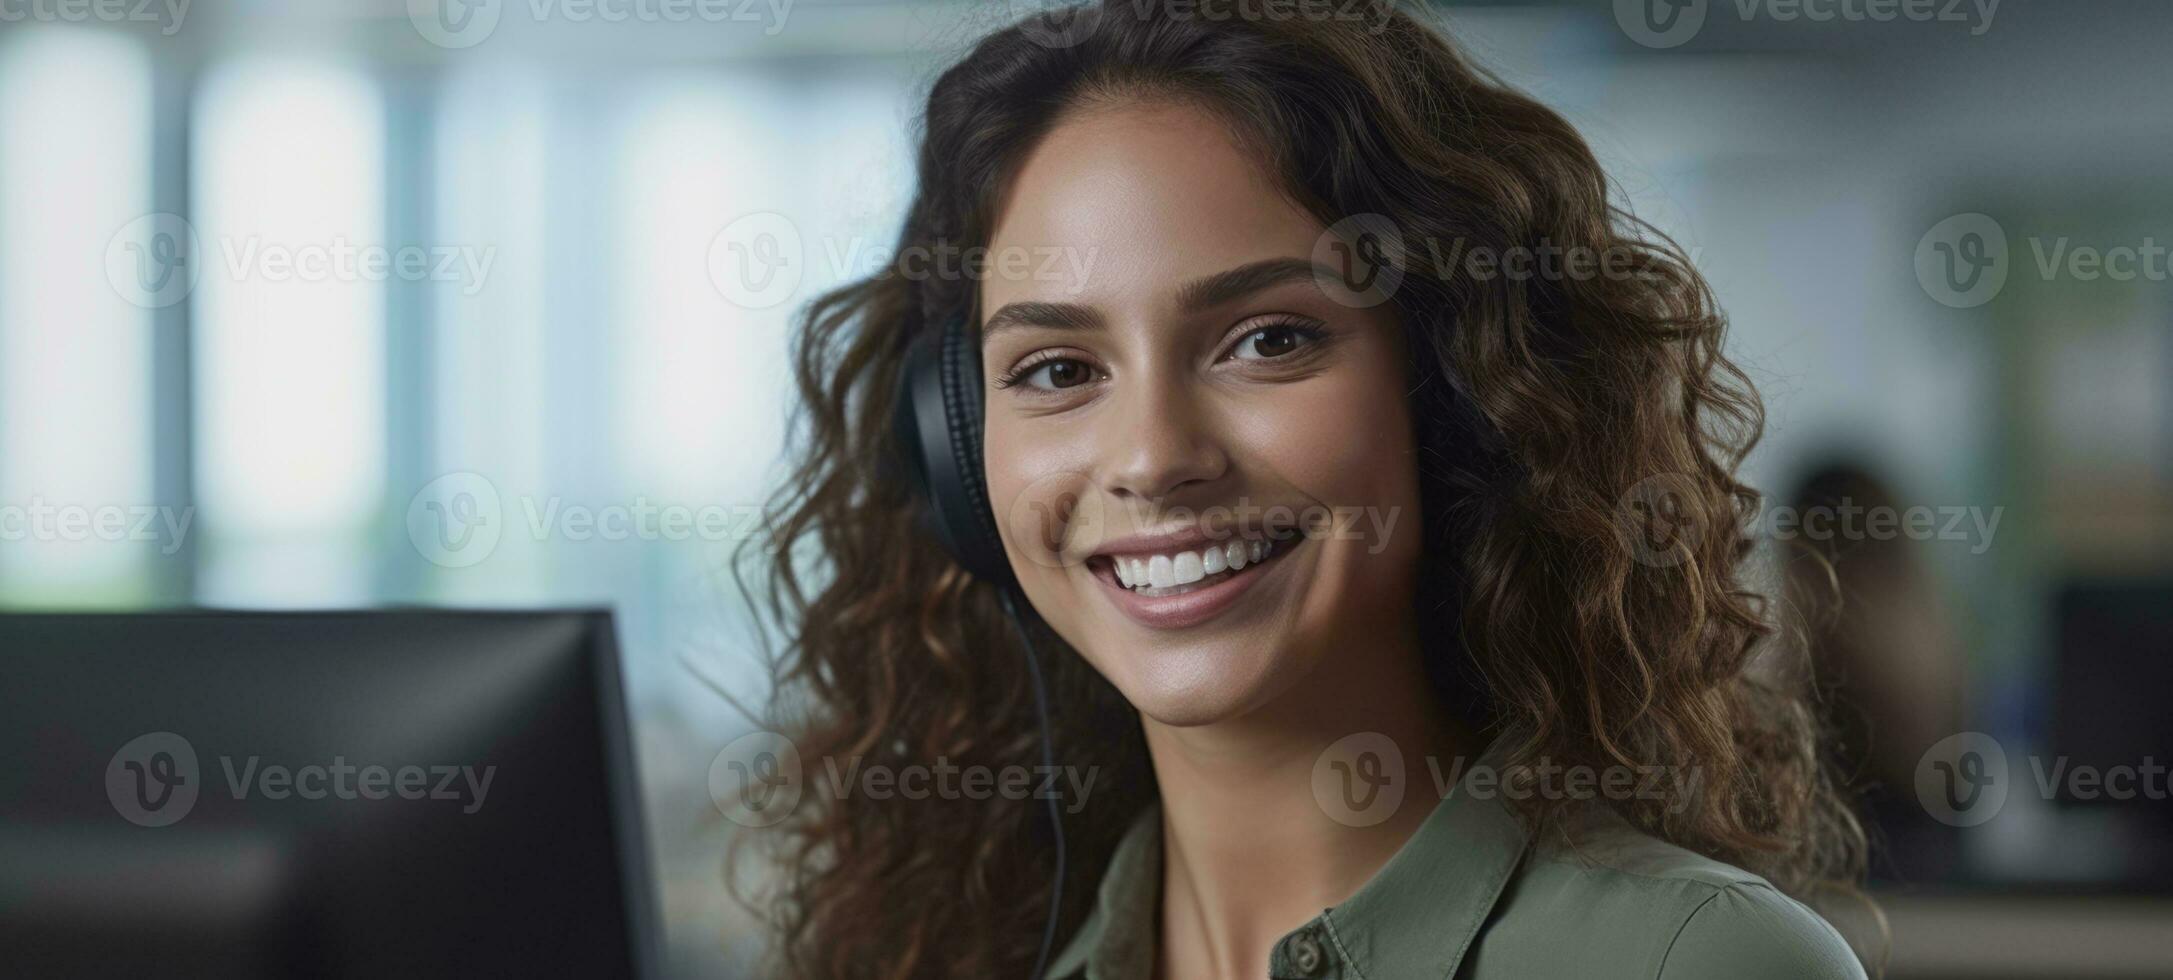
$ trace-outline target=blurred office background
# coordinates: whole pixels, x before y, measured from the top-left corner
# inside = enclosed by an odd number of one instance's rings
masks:
[[[98,7],[18,0],[0,22],[0,508],[0,603],[9,608],[611,604],[620,614],[674,976],[736,975],[756,947],[720,884],[728,830],[708,796],[709,765],[764,699],[754,629],[728,573],[731,550],[757,530],[784,445],[791,315],[821,289],[879,267],[908,197],[912,114],[933,73],[983,32],[1036,5],[787,0],[721,3],[202,0]],[[1569,115],[1610,164],[1634,209],[1692,250],[1733,321],[1732,348],[1762,387],[1772,419],[1749,473],[1779,506],[1845,499],[1934,513],[1931,531],[1834,543],[1850,603],[1814,634],[1888,852],[1875,861],[1900,977],[2173,975],[2169,805],[2039,793],[2025,758],[2107,767],[2167,764],[2173,517],[2172,79],[2173,13],[2156,1],[1909,5],[1938,17],[1787,17],[1787,5],[1713,0],[1670,22],[1633,2],[1450,3],[1435,9],[1478,59]],[[1912,779],[1936,741],[1981,732],[2003,750],[2016,775],[1996,818],[1963,828],[1930,818]]]

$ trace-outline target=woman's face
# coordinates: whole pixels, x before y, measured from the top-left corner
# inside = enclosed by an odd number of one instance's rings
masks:
[[[1421,527],[1403,344],[1393,307],[1344,288],[1331,270],[1339,254],[1324,225],[1294,203],[1212,115],[1182,106],[1131,106],[1074,113],[1038,143],[1007,193],[980,288],[987,397],[986,464],[992,500],[1011,564],[1036,610],[1150,719],[1190,726],[1241,716],[1289,691],[1331,659],[1348,663],[1407,645],[1374,641],[1409,634]]]

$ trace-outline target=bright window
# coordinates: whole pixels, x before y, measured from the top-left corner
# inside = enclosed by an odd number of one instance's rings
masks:
[[[152,454],[152,312],[108,279],[108,261],[117,273],[162,274],[155,256],[131,254],[126,230],[150,212],[151,79],[149,61],[134,43],[116,35],[73,29],[10,28],[0,39],[0,597],[19,603],[85,605],[124,603],[144,592],[151,563],[174,542],[156,519]]]
[[[195,317],[196,479],[206,548],[198,594],[212,604],[318,604],[366,601],[371,584],[364,537],[382,502],[386,464],[385,265],[369,261],[370,250],[385,250],[385,125],[380,94],[366,77],[325,63],[264,63],[233,65],[215,72],[200,90],[194,139],[195,212],[205,260]]]

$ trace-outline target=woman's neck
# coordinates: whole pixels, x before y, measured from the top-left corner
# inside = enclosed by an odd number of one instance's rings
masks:
[[[1449,772],[1455,756],[1476,749],[1469,732],[1442,707],[1423,669],[1415,636],[1350,647],[1366,655],[1339,656],[1271,703],[1242,717],[1204,726],[1176,727],[1145,720],[1145,733],[1162,800],[1163,883],[1157,962],[1160,976],[1194,978],[1266,976],[1269,950],[1276,940],[1357,891],[1394,855],[1438,803],[1429,757]],[[1375,824],[1352,826],[1383,815],[1371,809],[1355,820],[1345,810],[1333,815],[1314,795],[1316,764],[1323,770],[1324,791],[1341,794],[1345,768],[1379,779],[1366,760],[1322,757],[1340,739],[1368,731],[1388,737],[1402,756],[1403,802]]]

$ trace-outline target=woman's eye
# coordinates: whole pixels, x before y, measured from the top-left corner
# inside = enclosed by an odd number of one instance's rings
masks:
[[[1056,390],[1077,386],[1092,380],[1091,370],[1081,362],[1069,359],[1056,359],[1045,362],[1029,371],[1022,379],[1031,387]]]
[[[1307,340],[1296,327],[1276,326],[1256,330],[1241,338],[1233,352],[1233,356],[1242,359],[1265,359],[1281,357],[1296,351]]]

